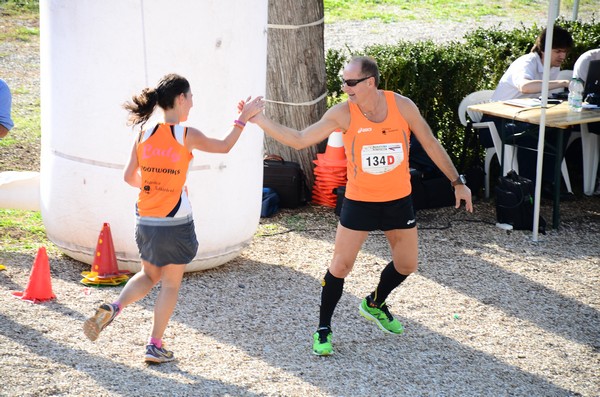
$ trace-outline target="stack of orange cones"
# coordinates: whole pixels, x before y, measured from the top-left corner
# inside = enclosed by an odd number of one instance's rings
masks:
[[[35,303],[55,299],[56,297],[52,291],[49,263],[45,247],[41,247],[38,251],[30,276],[30,279],[24,292],[11,292],[17,298]]]
[[[344,150],[342,132],[337,129],[329,136],[325,153],[321,154],[317,154],[317,160],[313,160],[316,165],[314,170],[315,178],[312,195],[312,202],[330,207],[336,207],[337,195],[333,193],[334,189],[346,185],[347,179],[347,171],[346,169],[347,161]]]
[[[84,277],[80,282],[86,285],[99,286],[115,286],[123,284],[127,282],[129,278],[129,271],[119,271],[110,228],[110,225],[105,222],[99,236],[91,271],[81,273]]]

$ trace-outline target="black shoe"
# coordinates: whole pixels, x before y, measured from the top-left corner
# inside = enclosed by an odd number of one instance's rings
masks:
[[[576,197],[574,193],[565,192],[567,193],[561,193],[560,196],[560,201],[573,201],[577,198]]]
[[[146,347],[145,358],[145,362],[148,363],[158,364],[168,362],[174,361],[175,359],[173,352],[166,349],[164,345],[159,348],[152,344],[148,344]]]
[[[546,199],[550,200],[554,200],[554,184],[548,183],[543,183],[542,186],[541,196]],[[575,195],[573,193],[565,192],[560,192],[559,196],[559,200],[562,201],[572,201],[575,199]]]

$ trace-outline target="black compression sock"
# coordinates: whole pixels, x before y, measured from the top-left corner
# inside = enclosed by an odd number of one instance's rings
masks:
[[[395,268],[392,260],[383,270],[381,274],[379,283],[376,289],[370,296],[376,303],[380,304],[384,303],[390,293],[404,281],[409,275],[401,275]]]
[[[320,308],[319,327],[331,327],[331,319],[336,306],[342,295],[344,282],[344,278],[338,278],[333,276],[328,270],[322,281],[321,302]]]

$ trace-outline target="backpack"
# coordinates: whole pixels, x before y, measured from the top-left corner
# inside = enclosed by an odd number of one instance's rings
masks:
[[[512,225],[514,230],[533,230],[534,200],[534,186],[531,180],[520,176],[514,171],[510,171],[506,176],[498,178],[498,183],[495,188],[496,198],[497,223],[504,223]],[[538,232],[545,235],[546,222],[544,218],[539,216]]]

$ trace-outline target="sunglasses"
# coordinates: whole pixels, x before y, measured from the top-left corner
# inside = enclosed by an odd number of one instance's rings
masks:
[[[368,76],[360,79],[352,79],[346,80],[342,78],[342,83],[350,87],[353,87],[362,82],[374,76]]]

